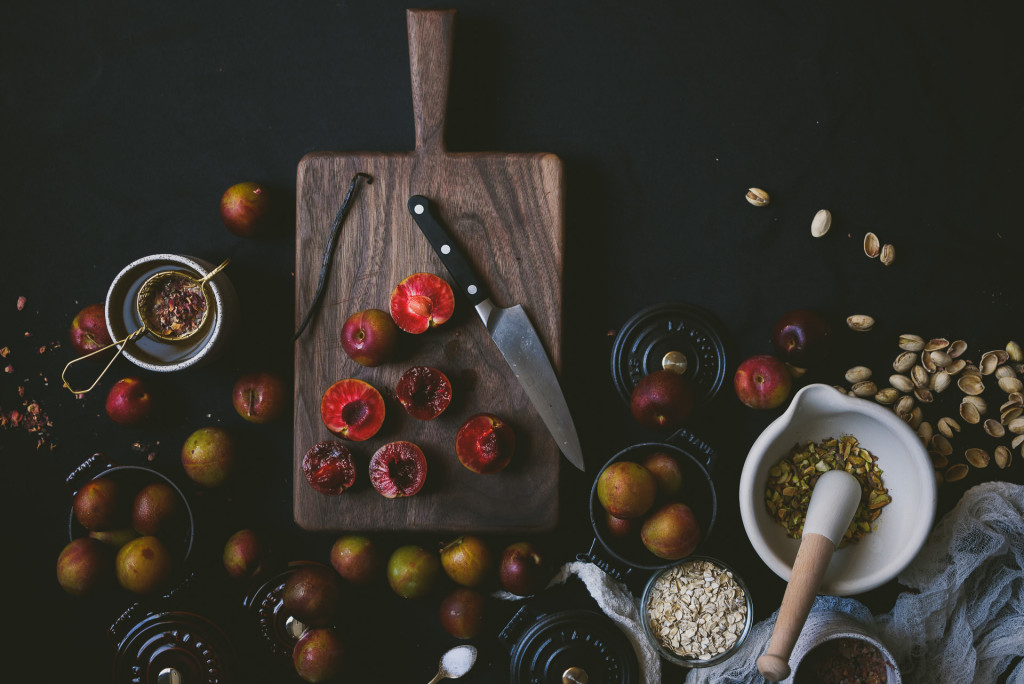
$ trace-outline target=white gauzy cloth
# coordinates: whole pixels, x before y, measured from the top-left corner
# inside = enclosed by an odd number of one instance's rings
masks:
[[[1024,486],[992,481],[967,490],[956,507],[939,522],[914,560],[896,579],[913,591],[900,594],[891,613],[873,617],[863,605],[851,599],[819,596],[812,610],[843,610],[876,631],[897,661],[905,684],[945,684],[992,683],[1024,654]],[[756,668],[756,659],[767,647],[776,615],[756,624],[738,653],[720,666],[690,672],[686,684],[764,683]],[[1019,661],[1007,675],[1007,684],[1024,684],[1024,661]]]
[[[595,565],[583,562],[571,562],[564,565],[548,585],[563,583],[572,575],[578,576],[601,609],[627,635],[637,655],[643,684],[661,684],[661,661],[656,651],[648,641],[642,629],[637,601],[626,587],[612,578]]]

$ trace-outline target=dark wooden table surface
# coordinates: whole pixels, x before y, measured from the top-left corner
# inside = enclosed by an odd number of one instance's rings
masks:
[[[458,4],[447,141],[452,151],[552,152],[565,164],[566,218],[562,379],[586,455],[587,473],[562,465],[560,521],[556,531],[532,538],[557,566],[591,545],[586,496],[602,463],[629,444],[660,438],[635,424],[613,386],[608,365],[614,332],[639,309],[662,301],[688,301],[715,312],[729,333],[731,369],[747,355],[770,351],[770,327],[789,308],[816,307],[838,324],[850,313],[872,314],[878,326],[841,347],[802,381],[838,382],[849,365],[888,366],[900,332],[967,340],[973,355],[1022,340],[1020,195],[1024,138],[1019,121],[1024,57],[1015,26],[1000,4],[749,2],[486,2]],[[0,346],[11,349],[0,378],[0,405],[6,413],[35,401],[53,423],[42,441],[22,428],[0,431],[7,610],[12,632],[2,649],[29,681],[109,681],[113,650],[105,630],[124,608],[123,595],[72,599],[55,583],[54,561],[66,541],[70,497],[63,478],[92,453],[157,469],[182,483],[203,524],[196,555],[202,608],[233,626],[243,590],[219,575],[219,545],[235,529],[255,526],[274,540],[281,560],[326,560],[334,535],[305,533],[292,522],[291,424],[249,425],[236,415],[229,400],[232,383],[245,369],[268,368],[292,377],[295,286],[295,246],[292,226],[254,240],[236,237],[222,226],[216,209],[222,192],[237,181],[260,180],[293,203],[299,158],[318,150],[407,151],[414,145],[404,3],[110,2],[47,1],[7,8],[0,50],[0,194]],[[135,258],[164,251],[219,261],[228,255],[242,310],[240,333],[229,353],[210,365],[173,374],[141,373],[166,400],[158,418],[136,429],[114,425],[103,411],[104,392],[116,378],[140,372],[122,359],[99,389],[79,399],[60,388],[71,319],[84,305],[103,300],[114,274]],[[437,597],[409,603],[381,588],[353,601],[351,637],[359,681],[428,681],[450,639],[436,623]],[[752,588],[758,620],[776,608],[784,586],[756,556],[738,520],[737,485],[746,449],[780,410],[756,412],[743,408],[728,385],[693,428],[722,454],[714,475],[720,498],[719,522],[707,550],[738,568]],[[241,445],[245,472],[224,489],[204,490],[184,480],[178,452],[189,433],[210,424],[228,428]],[[503,682],[508,662],[493,636],[515,606],[500,605],[479,640],[483,660],[464,682]],[[1020,450],[1011,469],[988,468],[940,489],[940,513],[949,510],[967,488],[989,479],[1024,481]],[[861,239],[868,230],[897,247],[896,263],[887,267],[862,255]],[[240,633],[236,643],[253,681],[266,672],[257,643]],[[886,611],[901,588],[894,582],[859,598],[876,611]],[[810,237],[810,220],[821,207],[833,212],[832,231],[820,241]],[[378,537],[386,549],[408,541],[434,546],[441,537],[399,534]],[[742,198],[751,185],[771,193],[771,205],[755,209]],[[682,681],[686,672],[666,666],[665,681]]]

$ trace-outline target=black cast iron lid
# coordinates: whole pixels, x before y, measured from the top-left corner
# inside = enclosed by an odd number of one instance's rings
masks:
[[[611,358],[612,376],[620,396],[628,403],[633,389],[644,375],[674,365],[690,382],[696,406],[710,402],[720,390],[726,376],[727,362],[724,328],[713,314],[697,306],[683,302],[671,302],[654,305],[638,312],[621,327],[614,340]]]
[[[235,680],[237,668],[234,651],[229,640],[219,627],[203,616],[186,611],[168,611],[149,614],[139,619],[137,604],[112,625],[110,632],[117,645],[113,681],[135,684],[226,684]]]
[[[523,606],[502,631],[500,639],[511,646],[510,681],[515,684],[634,684],[640,681],[636,654],[626,635],[609,619],[600,612],[584,609],[571,609],[539,616],[528,606]]]

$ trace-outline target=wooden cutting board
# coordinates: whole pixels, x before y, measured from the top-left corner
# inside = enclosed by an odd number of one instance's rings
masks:
[[[322,152],[308,155],[299,163],[297,185],[296,325],[312,302],[332,222],[355,173],[370,173],[374,182],[362,186],[342,227],[320,311],[295,345],[294,444],[294,519],[303,529],[327,531],[376,531],[499,532],[548,530],[557,523],[560,452],[471,306],[456,292],[456,314],[444,325],[420,335],[403,334],[402,358],[371,369],[350,361],[340,345],[340,331],[348,315],[371,307],[388,311],[391,290],[405,277],[421,270],[452,280],[409,214],[406,202],[416,193],[434,200],[441,216],[492,293],[497,306],[524,305],[557,371],[560,367],[563,253],[562,163],[552,154],[447,153],[443,139],[452,49],[454,11],[409,10],[407,15],[417,147],[410,153]],[[386,418],[380,433],[366,441],[346,443],[356,457],[357,485],[337,497],[321,495],[309,486],[300,467],[304,454],[317,441],[336,438],[323,424],[320,413],[321,395],[335,381],[351,377],[369,382],[385,396]],[[455,436],[463,421],[479,412],[495,413],[515,428],[518,443],[512,463],[501,473],[480,476],[462,466],[455,455]],[[416,496],[388,500],[374,490],[368,478],[368,460],[384,443],[408,440],[420,446],[429,461],[425,486]],[[431,422],[412,419],[394,398],[393,390],[402,372],[417,364],[438,368],[452,380],[453,400],[446,412]]]

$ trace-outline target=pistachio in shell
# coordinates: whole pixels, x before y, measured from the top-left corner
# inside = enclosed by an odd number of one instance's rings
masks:
[[[926,344],[924,339],[918,335],[908,334],[899,335],[899,347],[905,351],[918,352],[922,351]]]
[[[754,187],[751,187],[745,195],[747,202],[756,207],[760,207],[767,206],[770,202],[770,197],[768,193],[762,189]]]
[[[899,399],[900,395],[899,391],[891,386],[878,391],[875,396],[875,400],[879,403],[887,405],[893,404],[895,402]]]
[[[932,338],[925,344],[924,351],[931,352],[944,350],[949,347],[950,343],[946,338]]]
[[[848,383],[855,384],[870,379],[872,375],[871,369],[865,366],[859,365],[861,366],[855,366],[847,370],[844,377]]]
[[[1004,469],[1010,466],[1012,459],[1012,451],[1004,445],[1000,445],[995,448],[993,458],[998,468]]]
[[[905,373],[911,370],[916,364],[918,359],[918,355],[916,352],[908,351],[904,351],[895,358],[893,365],[893,369],[898,373]]]
[[[872,316],[863,314],[854,315],[848,316],[846,320],[848,327],[852,330],[859,332],[866,332],[871,330],[875,324],[875,320]]]
[[[883,265],[887,266],[892,265],[895,261],[895,247],[891,244],[886,244],[882,246],[880,254],[880,260]]]
[[[947,438],[940,434],[933,435],[928,451],[947,457],[953,453],[952,445],[950,443]]]
[[[889,377],[889,382],[892,387],[902,392],[911,392],[915,386],[912,380],[908,376],[901,374],[894,374]]]
[[[815,215],[812,220],[811,229],[812,236],[817,238],[822,237],[827,234],[831,226],[832,219],[830,211],[821,208]]]

